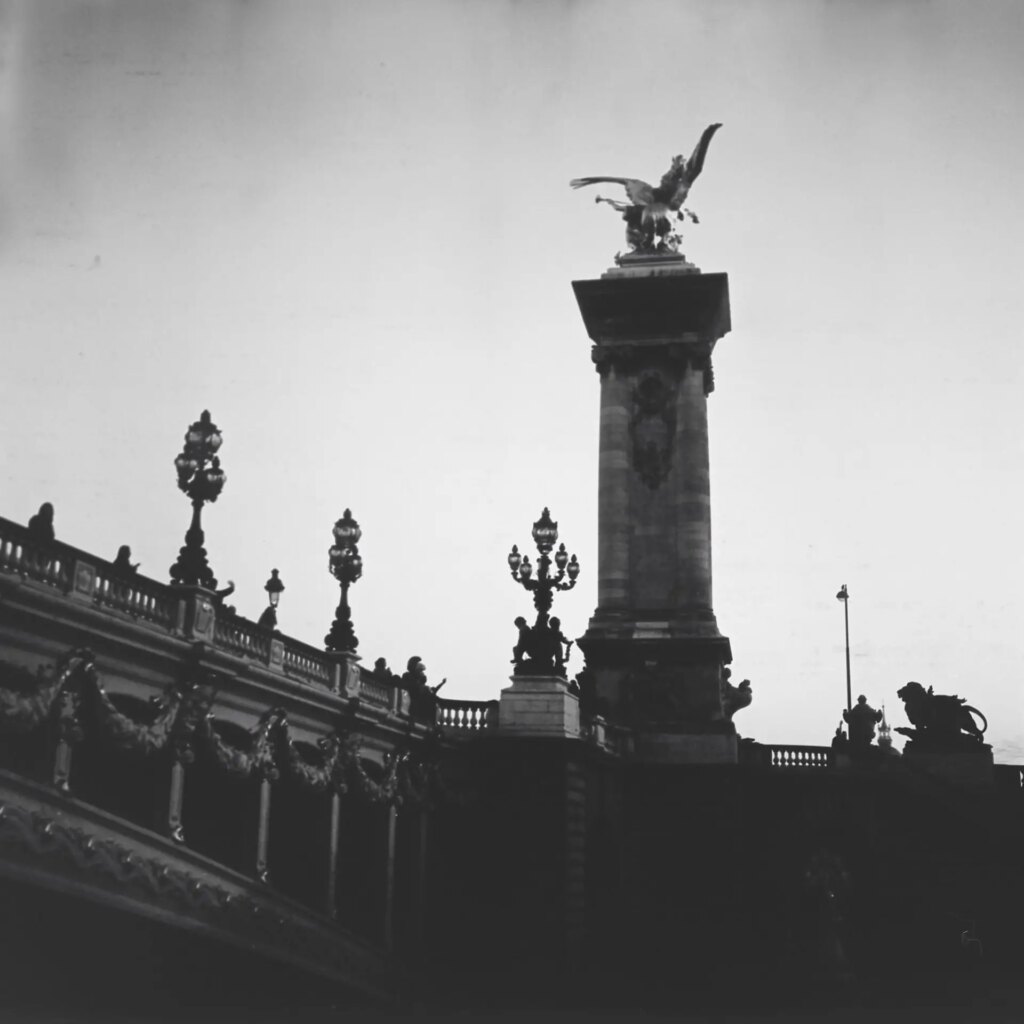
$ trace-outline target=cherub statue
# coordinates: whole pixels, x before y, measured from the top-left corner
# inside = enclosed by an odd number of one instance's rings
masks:
[[[549,625],[551,632],[551,640],[553,644],[553,657],[556,675],[565,675],[565,664],[568,660],[573,641],[565,637],[560,628],[561,623],[559,617],[551,617]]]
[[[518,637],[517,642],[512,651],[513,655],[512,662],[517,665],[521,664],[524,658],[530,654],[530,649],[531,631],[526,619],[520,615],[514,620],[514,624],[517,628],[518,632]]]

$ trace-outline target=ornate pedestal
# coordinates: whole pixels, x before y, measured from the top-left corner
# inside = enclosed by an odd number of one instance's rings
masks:
[[[608,708],[610,718],[637,730],[637,756],[649,760],[736,761],[735,731],[730,720],[733,700],[723,667],[731,661],[730,641],[719,632],[712,605],[711,533],[707,398],[714,386],[711,357],[715,344],[731,328],[726,274],[703,274],[680,257],[627,259],[600,279],[574,282],[573,286],[593,347],[592,355],[601,379],[598,605],[580,642],[598,699]]]
[[[498,715],[498,730],[500,734],[536,737],[576,738],[580,735],[579,699],[568,691],[566,681],[560,677],[512,676],[512,686],[501,691]]]

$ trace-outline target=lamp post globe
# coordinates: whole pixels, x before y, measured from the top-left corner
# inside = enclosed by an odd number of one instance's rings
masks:
[[[276,628],[277,624],[276,610],[279,604],[281,592],[286,588],[279,577],[278,569],[271,569],[271,575],[263,587],[268,596],[268,606],[262,613],[258,623],[261,627],[272,629]]]

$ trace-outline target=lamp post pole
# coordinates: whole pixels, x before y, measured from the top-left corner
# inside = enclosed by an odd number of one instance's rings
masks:
[[[849,595],[845,582],[835,597],[843,603],[844,609],[845,639],[846,694],[847,698],[847,711],[852,711],[852,699],[850,657],[849,624],[848,607]]]

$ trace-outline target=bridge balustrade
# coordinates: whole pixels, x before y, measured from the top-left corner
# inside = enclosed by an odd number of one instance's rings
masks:
[[[768,748],[771,768],[800,769],[828,769],[831,765],[831,749],[827,747],[796,745],[770,745]]]
[[[486,701],[456,700],[437,698],[436,723],[442,729],[455,735],[496,730],[498,721],[498,700]]]
[[[162,583],[59,541],[40,541],[23,526],[0,517],[0,604],[18,614],[0,622],[0,776],[33,779],[160,837],[169,838],[228,870],[262,882],[321,915],[377,941],[390,942],[395,904],[397,810],[430,807],[436,764],[418,751],[435,723],[412,717],[393,676],[376,676],[351,660],[265,628],[219,604],[209,591]],[[468,711],[459,718],[464,727],[476,719]],[[376,850],[370,866],[359,851]],[[69,648],[69,642],[88,642],[90,647]]]

